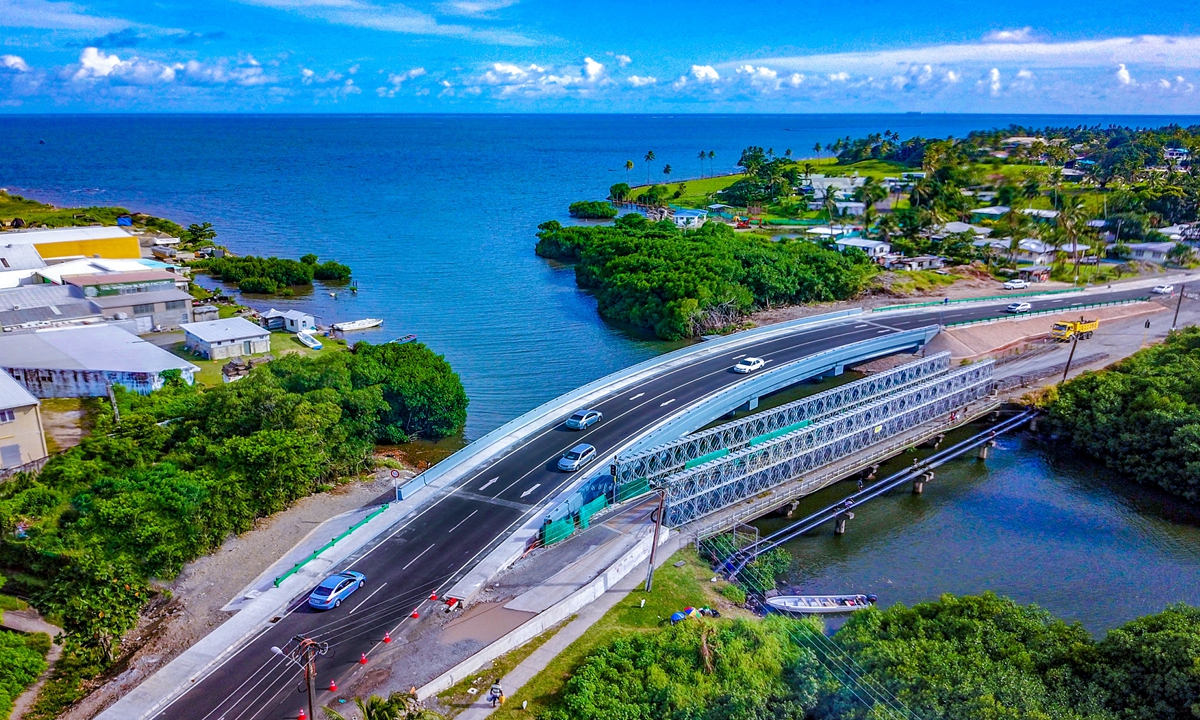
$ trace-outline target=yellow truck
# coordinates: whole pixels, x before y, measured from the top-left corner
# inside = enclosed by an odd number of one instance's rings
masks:
[[[1099,319],[1085,320],[1082,316],[1079,321],[1061,321],[1053,324],[1051,334],[1054,339],[1060,342],[1067,342],[1076,336],[1081,340],[1090,338],[1099,325]]]

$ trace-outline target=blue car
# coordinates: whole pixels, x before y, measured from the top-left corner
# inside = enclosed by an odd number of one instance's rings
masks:
[[[331,576],[322,581],[311,593],[308,602],[313,609],[326,610],[337,607],[353,593],[364,585],[366,579],[364,574],[353,571],[346,571]]]

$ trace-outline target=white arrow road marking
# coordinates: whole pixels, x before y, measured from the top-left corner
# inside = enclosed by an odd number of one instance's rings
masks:
[[[377,589],[371,593],[366,598],[347,613],[347,614],[351,614],[361,607],[368,601],[385,586],[387,585],[387,582],[383,582]]]
[[[522,493],[519,497],[523,498],[529,495],[535,491],[539,486],[540,488],[540,483],[537,483]]]
[[[406,570],[410,566],[418,559],[435,546],[432,543],[428,548],[420,553],[407,563],[401,570]]]
[[[635,400],[641,397],[646,394],[643,392],[641,392],[629,398],[629,400]]]
[[[481,491],[498,481],[499,477],[494,477],[485,483],[479,490]]]
[[[664,407],[674,402],[675,398],[672,398],[660,404],[660,407]]]

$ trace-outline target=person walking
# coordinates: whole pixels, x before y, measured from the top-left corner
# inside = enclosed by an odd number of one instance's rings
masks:
[[[502,687],[500,683],[496,682],[491,687],[489,693],[489,699],[493,708],[497,707],[497,703],[503,703],[504,696]]]

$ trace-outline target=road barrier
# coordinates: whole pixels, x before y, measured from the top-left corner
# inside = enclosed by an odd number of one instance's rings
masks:
[[[1069,306],[1025,313],[1016,313],[1001,317],[988,318],[950,323],[945,325],[946,329],[981,324],[988,324],[1000,322],[1009,322],[1023,320],[1033,317],[1060,314],[1112,306],[1117,306],[1149,301],[1149,296],[1129,299]]]
[[[324,552],[329,549],[377,516],[389,509],[390,504],[385,504],[369,514],[359,522],[352,525],[344,532],[333,538],[299,562],[283,574],[274,580],[274,586],[278,588],[286,579],[297,572],[305,565],[315,559]]]
[[[1064,289],[1001,295],[970,298],[953,299],[948,302],[942,301],[933,301],[896,305],[874,308],[870,312],[881,312],[913,309],[945,305],[953,305],[965,303],[999,301],[1024,297],[1036,297],[1077,292],[1082,292],[1085,288],[1068,288]]]

